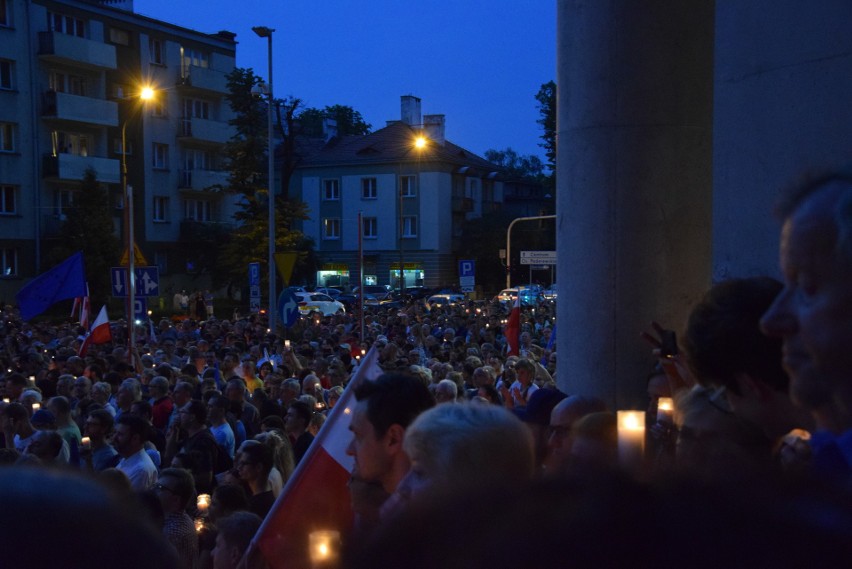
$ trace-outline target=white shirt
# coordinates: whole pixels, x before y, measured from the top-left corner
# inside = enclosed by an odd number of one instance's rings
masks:
[[[158,473],[155,465],[144,449],[141,449],[136,453],[127,458],[122,458],[117,465],[116,468],[126,474],[134,491],[144,491],[149,489],[157,480]]]

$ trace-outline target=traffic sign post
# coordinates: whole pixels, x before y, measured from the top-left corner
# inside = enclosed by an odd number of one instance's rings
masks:
[[[250,305],[250,311],[253,313],[259,313],[261,304],[260,281],[260,262],[253,262],[248,264],[249,282],[250,293],[249,297]]]
[[[284,289],[279,296],[277,306],[280,311],[281,323],[287,328],[292,327],[298,319],[300,314],[298,308],[298,299],[294,293],[288,289]]]
[[[520,264],[525,265],[553,265],[557,264],[557,260],[556,251],[521,251]]]
[[[143,266],[134,268],[136,280],[136,287],[135,296],[140,297],[154,297],[159,296],[159,278],[158,267],[154,266]],[[129,295],[128,268],[124,267],[112,267],[110,271],[110,276],[112,296],[125,298]]]
[[[459,282],[461,290],[466,293],[473,292],[475,285],[475,260],[459,260]]]

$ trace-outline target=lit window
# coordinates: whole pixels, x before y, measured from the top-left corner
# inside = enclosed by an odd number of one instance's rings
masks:
[[[340,239],[340,219],[332,218],[323,219],[323,239],[329,240],[333,240]]]
[[[362,199],[377,199],[377,182],[376,178],[362,178],[361,182],[362,184]]]
[[[339,200],[340,198],[339,180],[335,179],[331,179],[327,180],[323,180],[323,196],[324,200]]]
[[[368,217],[362,219],[363,225],[363,237],[369,239],[373,239],[377,238],[377,218],[373,217]]]

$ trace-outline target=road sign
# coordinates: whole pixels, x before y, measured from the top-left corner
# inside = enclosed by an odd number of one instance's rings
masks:
[[[147,298],[141,297],[142,298],[136,297],[138,298],[134,298],[134,321],[140,322],[144,322],[148,319],[147,308]]]
[[[551,267],[551,265],[543,264],[541,265],[530,265],[530,269],[533,270],[549,270]]]
[[[253,262],[248,264],[249,274],[249,286],[260,286],[260,262]]]
[[[288,289],[284,289],[278,297],[278,304],[282,324],[287,328],[292,327],[298,319],[300,314],[298,308],[298,299],[292,291]]]
[[[142,297],[152,297],[159,296],[159,278],[158,267],[154,266],[148,267],[134,267],[136,286],[135,296]],[[112,267],[110,271],[110,275],[112,295],[116,297],[127,297],[129,294],[128,271],[127,267]]]
[[[250,305],[250,311],[253,313],[259,313],[260,311],[261,298],[260,289],[260,262],[253,262],[248,264],[249,282],[250,293],[249,297]]]
[[[556,251],[521,251],[520,264],[525,265],[553,265],[557,264]]]
[[[459,260],[459,277],[475,277],[475,260]]]

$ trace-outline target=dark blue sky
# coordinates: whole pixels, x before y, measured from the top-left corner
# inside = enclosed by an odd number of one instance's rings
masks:
[[[545,156],[540,146],[535,95],[541,84],[555,78],[555,0],[546,0],[272,0],[134,0],[135,12],[207,33],[228,30],[237,34],[237,66],[253,68],[258,75],[267,76],[266,40],[255,36],[250,27],[261,25],[274,28],[274,96],[295,95],[312,107],[340,104],[355,107],[376,130],[388,120],[399,119],[399,97],[405,93],[421,97],[423,114],[446,114],[446,138],[481,155],[486,149],[511,147],[521,153]]]

